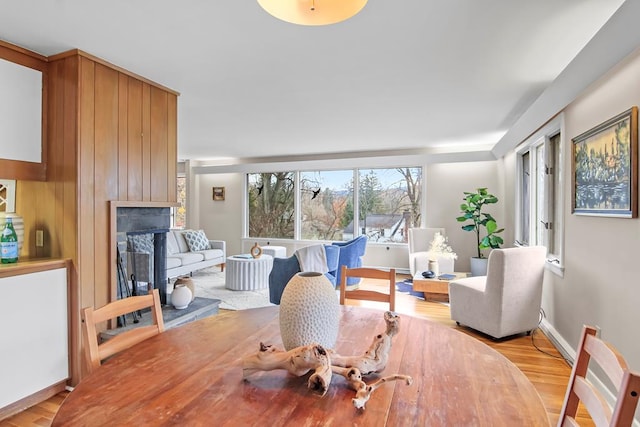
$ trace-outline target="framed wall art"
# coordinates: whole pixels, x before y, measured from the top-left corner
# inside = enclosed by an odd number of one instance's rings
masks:
[[[216,201],[224,201],[225,199],[225,187],[213,187],[213,200]]]
[[[573,144],[572,167],[572,212],[577,215],[585,215],[630,218],[637,218],[638,142],[638,108],[636,106],[583,133],[572,139]]]

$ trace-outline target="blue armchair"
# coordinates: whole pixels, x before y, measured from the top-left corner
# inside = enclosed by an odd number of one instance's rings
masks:
[[[340,271],[342,266],[344,265],[348,268],[362,267],[362,257],[365,253],[368,237],[364,235],[346,242],[333,242],[332,245],[340,247],[338,266],[336,273],[336,282],[337,284],[341,283]],[[360,278],[350,277],[347,280],[347,286],[355,285],[360,282]]]
[[[269,294],[270,302],[279,305],[283,291],[290,279],[297,273],[301,271],[298,259],[295,254],[287,258],[274,258],[273,263],[273,267],[269,275]],[[336,272],[339,272],[338,264],[340,249],[339,247],[330,245],[324,245],[328,271],[325,275],[335,287],[337,281]]]

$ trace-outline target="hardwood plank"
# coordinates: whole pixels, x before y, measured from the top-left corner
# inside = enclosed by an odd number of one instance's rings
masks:
[[[149,84],[143,83],[142,88],[142,182],[143,196],[141,200],[146,201],[151,201],[151,148],[151,88]]]
[[[142,82],[129,77],[128,84],[128,99],[127,146],[128,154],[126,167],[128,171],[128,189],[127,198],[119,200],[143,201],[143,127],[142,122],[143,118],[142,105],[143,97]]]
[[[168,184],[167,179],[168,167],[168,140],[167,136],[168,130],[167,124],[168,110],[168,94],[164,91],[151,87],[151,136],[150,145],[151,149],[150,154],[152,168],[150,169],[151,201],[168,201]]]
[[[118,191],[117,200],[128,200],[128,143],[127,139],[128,129],[128,76],[120,72],[118,86],[118,141]]]
[[[96,292],[94,296],[93,307],[101,307],[111,301],[111,286],[109,281],[111,264],[108,255],[108,249],[104,243],[109,241],[109,219],[108,201],[117,199],[118,195],[118,113],[119,75],[117,71],[96,63],[95,82],[95,144],[94,165],[95,182],[101,184],[95,186],[94,197],[94,229],[95,271],[94,280]]]
[[[168,99],[167,130],[168,143],[167,152],[167,186],[168,190],[167,201],[172,202],[177,202],[177,96],[169,94]]]
[[[79,136],[81,143],[79,149],[79,166],[78,181],[80,181],[78,199],[78,210],[83,213],[79,219],[77,228],[78,236],[90,237],[84,239],[78,238],[78,252],[77,256],[78,264],[82,266],[80,270],[79,282],[81,286],[79,303],[82,307],[95,305],[94,274],[94,239],[94,212],[95,208],[94,197],[96,183],[94,174],[95,162],[95,94],[94,88],[95,82],[95,64],[88,59],[80,58],[80,97],[79,114],[80,118],[79,127]]]

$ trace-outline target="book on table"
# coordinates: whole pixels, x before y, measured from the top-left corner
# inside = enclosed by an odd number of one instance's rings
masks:
[[[447,274],[442,274],[438,276],[438,279],[441,280],[452,280],[456,278],[456,276],[457,275],[453,274],[445,273]]]

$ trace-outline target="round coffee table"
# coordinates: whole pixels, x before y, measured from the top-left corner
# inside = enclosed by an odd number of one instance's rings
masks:
[[[225,288],[233,290],[254,290],[268,288],[268,277],[273,265],[273,256],[263,254],[258,258],[254,258],[243,256],[231,256],[226,258],[225,277]]]

